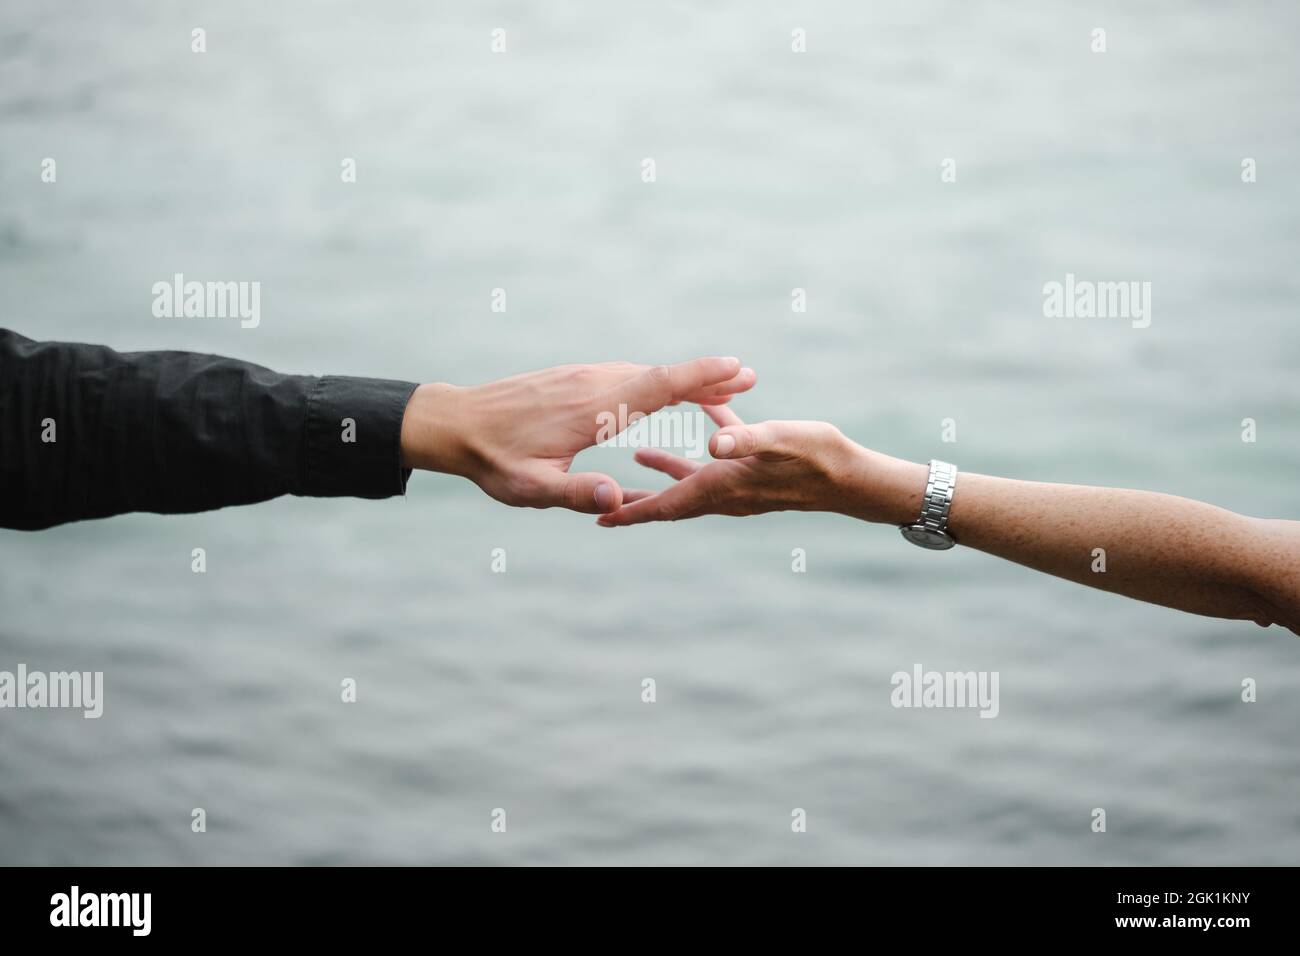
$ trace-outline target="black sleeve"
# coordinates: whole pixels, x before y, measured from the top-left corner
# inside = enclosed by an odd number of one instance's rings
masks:
[[[347,377],[286,375],[230,358],[173,351],[119,353],[103,346],[37,342],[0,328],[0,527],[35,530],[70,521],[136,511],[179,514],[261,501],[282,495],[386,497],[403,493],[410,472],[400,464],[401,421],[415,383]]]

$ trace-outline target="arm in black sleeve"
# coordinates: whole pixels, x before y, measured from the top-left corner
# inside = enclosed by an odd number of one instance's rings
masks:
[[[179,514],[261,501],[282,495],[384,497],[403,493],[410,471],[402,467],[400,445],[402,418],[415,383],[350,377],[285,375],[235,359],[175,351],[119,353],[103,346],[37,342],[0,328],[0,527],[35,530],[70,521],[136,511]]]

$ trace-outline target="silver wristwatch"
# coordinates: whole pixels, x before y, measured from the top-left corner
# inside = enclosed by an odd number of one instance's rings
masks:
[[[952,548],[956,542],[946,528],[953,497],[958,469],[952,464],[932,459],[929,464],[930,469],[919,518],[914,524],[900,526],[900,532],[904,538],[921,547],[933,550],[944,550]]]

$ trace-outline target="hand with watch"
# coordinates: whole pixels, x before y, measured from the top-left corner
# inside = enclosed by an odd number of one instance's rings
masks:
[[[1300,522],[1245,517],[1204,503],[1151,492],[1022,481],[963,472],[959,482],[957,467],[937,459],[925,465],[887,456],[856,444],[827,422],[770,421],[746,425],[727,404],[704,408],[720,427],[709,443],[713,461],[697,462],[652,447],[637,450],[637,461],[676,480],[663,491],[625,490],[622,506],[597,519],[606,528],[711,515],[746,516],[775,511],[825,511],[898,527],[905,540],[929,550],[948,550],[958,543],[1071,581],[1203,615],[1283,625],[1300,634]],[[1097,573],[1093,561],[1099,547],[1112,557],[1105,573]]]

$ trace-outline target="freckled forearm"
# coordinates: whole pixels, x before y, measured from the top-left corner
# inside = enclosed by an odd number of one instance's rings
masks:
[[[964,473],[959,476],[949,524],[957,542],[1059,577],[1142,600],[1205,615],[1281,623],[1294,627],[1300,619],[1300,589],[1295,578],[1300,562],[1300,524],[1248,518],[1205,503],[1146,491],[1038,483]]]
[[[1141,600],[1204,615],[1282,624],[1300,633],[1300,522],[1249,518],[1205,503],[1147,491],[1032,482],[964,472],[959,473],[948,525],[957,543],[1067,580]],[[828,508],[866,521],[899,524],[914,522],[919,515],[929,467],[884,455],[844,439],[825,456],[836,499]]]

